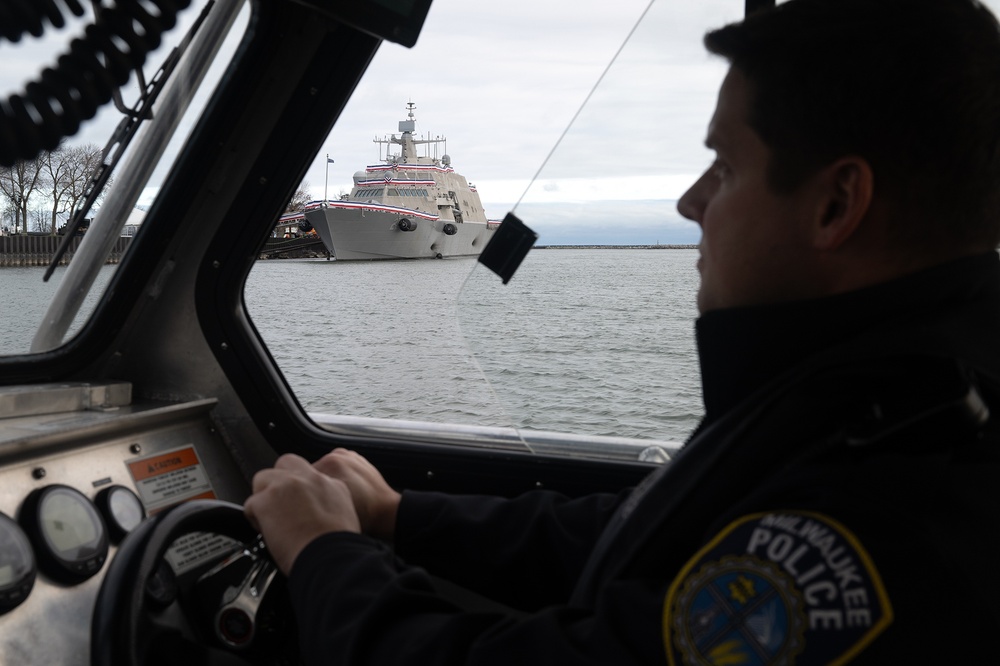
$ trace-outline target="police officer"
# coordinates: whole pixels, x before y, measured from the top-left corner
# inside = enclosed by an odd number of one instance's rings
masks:
[[[513,500],[394,491],[365,459],[338,449],[314,464],[290,455],[255,476],[246,516],[260,527],[280,568],[288,575],[308,664],[613,664],[972,663],[983,656],[999,628],[1000,499],[990,488],[1000,472],[1000,352],[1000,121],[1000,30],[994,17],[975,0],[792,0],[706,35],[706,46],[730,63],[706,137],[717,159],[678,203],[679,212],[701,225],[698,339],[706,416],[679,456],[630,493],[573,499],[538,491]],[[466,609],[438,591],[427,570],[506,604],[510,609]]]

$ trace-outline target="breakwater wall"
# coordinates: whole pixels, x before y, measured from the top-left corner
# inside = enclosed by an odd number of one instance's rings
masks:
[[[46,266],[50,264],[63,238],[63,236],[37,235],[0,236],[0,267]],[[121,259],[131,240],[128,236],[117,239],[106,263],[117,264]],[[59,265],[66,265],[82,241],[82,237],[77,237],[72,239],[70,246],[60,260]]]

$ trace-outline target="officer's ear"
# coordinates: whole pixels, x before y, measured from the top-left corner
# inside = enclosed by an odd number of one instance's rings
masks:
[[[857,231],[872,205],[874,185],[873,171],[867,160],[858,156],[846,156],[835,161],[819,171],[814,180],[818,195],[815,218],[812,227],[813,246],[818,250],[831,251],[837,249]]]

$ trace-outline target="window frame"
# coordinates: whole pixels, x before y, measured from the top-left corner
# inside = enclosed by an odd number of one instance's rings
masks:
[[[243,304],[243,285],[270,231],[269,214],[275,219],[299,183],[350,95],[353,85],[365,68],[340,62],[349,72],[330,66],[330,50],[353,54],[365,66],[379,44],[362,34],[343,27],[327,37],[328,42],[311,54],[305,49],[285,54],[283,66],[288,76],[311,81],[316,94],[304,91],[285,104],[264,137],[259,159],[248,173],[267,173],[267,188],[251,177],[242,183],[208,247],[195,287],[196,305],[203,332],[222,369],[259,432],[276,453],[293,452],[312,460],[339,446],[354,448],[376,463],[391,482],[401,487],[446,489],[453,492],[487,492],[510,495],[540,487],[555,488],[572,495],[602,490],[613,491],[635,484],[653,468],[647,463],[604,460],[420,441],[377,433],[362,438],[333,433],[312,421],[298,403],[249,318]],[[233,65],[241,74],[232,76],[226,91],[218,95],[203,131],[224,136],[243,121],[233,119],[253,113],[245,99],[235,93],[242,89],[241,77],[259,76],[248,63],[254,61],[253,51],[277,40],[276,22],[257,22],[259,31],[254,34],[245,54]],[[174,170],[182,175],[201,158],[192,152]],[[250,228],[246,220],[258,220],[256,228]]]

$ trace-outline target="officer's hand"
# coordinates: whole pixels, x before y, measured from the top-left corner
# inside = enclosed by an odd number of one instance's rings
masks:
[[[388,541],[392,540],[401,495],[391,488],[376,468],[362,456],[346,449],[338,448],[314,463],[314,467],[325,475],[341,481],[349,488],[363,533]]]
[[[319,472],[303,458],[289,454],[280,457],[273,468],[260,471],[253,477],[253,494],[245,501],[244,510],[247,518],[263,535],[270,552],[281,571],[288,575],[297,556],[314,538],[330,532],[346,531],[360,533],[360,523],[351,499],[351,493],[346,484]]]

